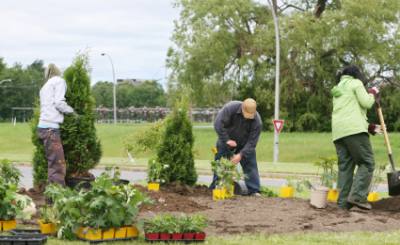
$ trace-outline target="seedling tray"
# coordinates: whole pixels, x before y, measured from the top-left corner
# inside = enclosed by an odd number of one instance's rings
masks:
[[[88,242],[92,244],[96,244],[100,243],[109,242],[126,241],[130,241],[139,239],[137,238],[139,237],[133,237],[131,238],[119,238],[109,239],[93,240],[82,238],[80,238],[80,240]]]
[[[4,236],[0,236],[0,245],[41,245],[46,243],[47,241],[47,236],[42,235],[38,234],[32,234],[30,235],[24,235]]]
[[[11,230],[10,233],[14,235],[24,235],[41,234],[41,231],[38,229],[13,229],[15,230]]]
[[[183,243],[187,244],[192,243],[202,243],[206,241],[204,240],[187,239],[175,240],[170,239],[168,240],[161,240],[163,239],[151,240],[145,239],[146,242],[153,243],[163,242],[168,243]]]

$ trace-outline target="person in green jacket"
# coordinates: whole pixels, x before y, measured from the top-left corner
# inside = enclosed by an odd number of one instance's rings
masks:
[[[371,209],[371,205],[367,202],[367,198],[372,177],[375,165],[372,149],[369,138],[368,131],[372,134],[380,133],[380,125],[368,124],[366,113],[373,105],[375,100],[379,98],[379,90],[375,87],[366,90],[363,77],[358,67],[351,65],[344,68],[338,76],[339,82],[331,91],[333,98],[332,127],[332,135],[338,158],[338,184],[339,192],[338,205],[340,208],[348,210],[354,206],[367,210]],[[357,165],[357,171],[354,177],[354,170]]]

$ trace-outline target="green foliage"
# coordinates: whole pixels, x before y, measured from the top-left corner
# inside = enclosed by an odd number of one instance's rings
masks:
[[[237,169],[237,165],[233,163],[229,160],[225,158],[221,158],[220,160],[214,161],[211,162],[212,169],[214,174],[218,177],[218,182],[217,180],[216,186],[220,187],[224,187],[228,189],[229,190],[234,183],[234,181],[239,181],[242,175]]]
[[[144,229],[145,233],[175,233],[198,232],[202,232],[207,225],[207,219],[202,215],[197,214],[191,216],[183,214],[179,216],[168,214],[162,214],[156,216],[151,219],[147,219],[144,223]]]
[[[60,223],[59,236],[67,239],[71,239],[75,237],[74,232],[77,228],[82,226],[105,229],[113,227],[119,227],[133,224],[138,214],[141,205],[150,202],[145,196],[131,185],[115,185],[116,176],[112,177],[109,172],[103,172],[92,184],[92,188],[87,191],[83,190],[79,191],[73,190],[55,185],[48,186],[46,190],[45,194],[54,201],[54,207],[57,211],[58,215],[57,219]]]
[[[117,104],[118,108],[137,107],[147,107],[166,106],[166,96],[164,91],[161,85],[155,81],[145,81],[142,83],[133,85],[128,83],[117,84],[117,91],[118,97]],[[96,99],[96,107],[102,106],[112,108],[113,104],[113,84],[110,82],[103,82],[99,81],[92,88],[94,98]]]
[[[54,207],[55,206],[47,206],[47,205],[40,208],[40,220],[45,224],[50,224],[48,223],[57,224],[58,222],[58,218],[57,220],[58,214],[57,208],[56,210]]]
[[[0,178],[1,178],[6,182],[11,183],[15,185],[18,185],[19,181],[22,176],[21,172],[8,160],[6,159],[4,159],[0,161]]]
[[[147,174],[148,182],[164,183],[165,181],[162,176],[163,169],[170,167],[167,165],[163,166],[161,163],[156,160],[157,159],[151,158],[153,159],[149,159],[148,164],[147,170]]]
[[[163,168],[162,175],[166,182],[167,183],[178,181],[184,184],[193,185],[197,182],[197,174],[195,169],[193,151],[194,139],[191,122],[188,116],[187,107],[183,102],[177,104],[170,115],[166,118],[164,131],[161,142],[158,147],[157,152],[157,161],[164,166],[168,166],[168,168]]]
[[[313,14],[318,1],[289,0],[281,4],[286,10],[279,13],[281,54],[280,109],[281,115],[288,123],[284,130],[330,131],[330,119],[332,104],[330,90],[336,83],[336,72],[345,65],[351,63],[359,65],[366,74],[367,79],[371,81],[376,78],[382,78],[391,85],[389,95],[384,105],[388,107],[387,124],[391,127],[398,119],[399,103],[394,94],[398,94],[399,80],[400,68],[397,62],[400,58],[400,49],[399,36],[400,2],[396,0],[381,1],[371,0],[356,0],[326,1],[326,8],[322,15]],[[265,128],[271,129],[270,124],[274,109],[275,49],[274,27],[270,9],[266,2],[247,0],[206,0],[202,1],[188,0],[178,0],[176,6],[181,11],[179,20],[175,24],[175,30],[172,38],[174,45],[168,52],[167,65],[172,71],[169,82],[170,86],[178,90],[185,86],[191,88],[194,105],[199,106],[209,105],[218,106],[233,98],[241,100],[250,96],[258,101],[258,108]],[[298,11],[290,6],[297,6],[305,11]]]
[[[278,194],[272,190],[265,186],[261,186],[260,190],[260,194],[263,196],[268,197],[278,197]]]
[[[67,83],[66,101],[75,111],[80,116],[78,118],[68,115],[65,116],[64,122],[61,126],[61,134],[67,166],[67,175],[76,174],[83,174],[97,165],[101,157],[102,152],[100,142],[96,134],[94,109],[95,107],[95,102],[91,93],[90,86],[90,82],[88,62],[88,57],[85,55],[78,55],[71,66],[67,68],[64,73],[64,77]]]
[[[156,152],[161,143],[164,132],[165,122],[164,120],[159,120],[148,129],[127,137],[124,141],[124,145],[127,151],[136,154],[143,152],[147,152],[152,154]]]
[[[37,131],[37,126],[39,121],[40,113],[40,108],[37,102],[34,111],[34,115],[30,124],[31,128],[31,140],[34,146],[34,150],[32,162],[33,166],[33,186],[38,190],[44,190],[44,186],[45,186],[47,182],[48,172],[48,165],[47,160],[45,156],[45,151],[44,146],[38,136]]]
[[[337,179],[337,167],[338,163],[337,158],[336,156],[332,157],[320,157],[320,160],[316,161],[314,165],[318,167],[318,169],[322,169],[322,173],[320,174],[321,184],[323,186],[325,186],[329,188],[333,188],[333,183],[335,183]]]
[[[9,181],[3,178],[0,178],[0,220],[12,220],[18,218],[26,218],[23,212],[24,208],[28,206],[32,201],[29,197],[17,194],[18,187],[17,189],[17,184],[13,183],[13,180]]]
[[[391,167],[388,164],[387,166],[380,164],[382,165],[377,164],[374,171],[372,180],[370,188],[370,191],[376,191],[378,187],[378,185],[384,181],[385,179],[383,176],[388,169],[390,169],[389,171],[391,171]]]

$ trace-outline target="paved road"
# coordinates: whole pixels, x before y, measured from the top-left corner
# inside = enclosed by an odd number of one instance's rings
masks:
[[[121,179],[127,179],[131,182],[138,182],[146,180],[147,175],[146,172],[133,170],[121,170]],[[33,183],[32,178],[32,167],[28,166],[17,166],[21,171],[23,175],[20,185],[26,188],[31,188]],[[286,179],[274,178],[261,178],[261,184],[267,186],[276,187],[280,187],[286,183]],[[208,175],[199,175],[198,182],[203,184],[207,184],[211,183],[212,176]],[[378,186],[378,192],[387,192],[387,184],[382,184]],[[99,174],[104,171],[103,169],[95,169],[91,171],[95,176],[101,175]]]

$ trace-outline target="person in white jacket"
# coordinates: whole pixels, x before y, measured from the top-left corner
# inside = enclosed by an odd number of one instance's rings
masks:
[[[40,115],[37,132],[39,138],[43,143],[48,163],[48,183],[57,183],[65,187],[66,164],[61,140],[59,126],[64,122],[64,114],[72,114],[76,115],[72,107],[67,104],[65,100],[65,95],[67,87],[65,80],[61,76],[60,70],[53,64],[49,64],[45,71],[45,78],[46,82],[40,90]]]

